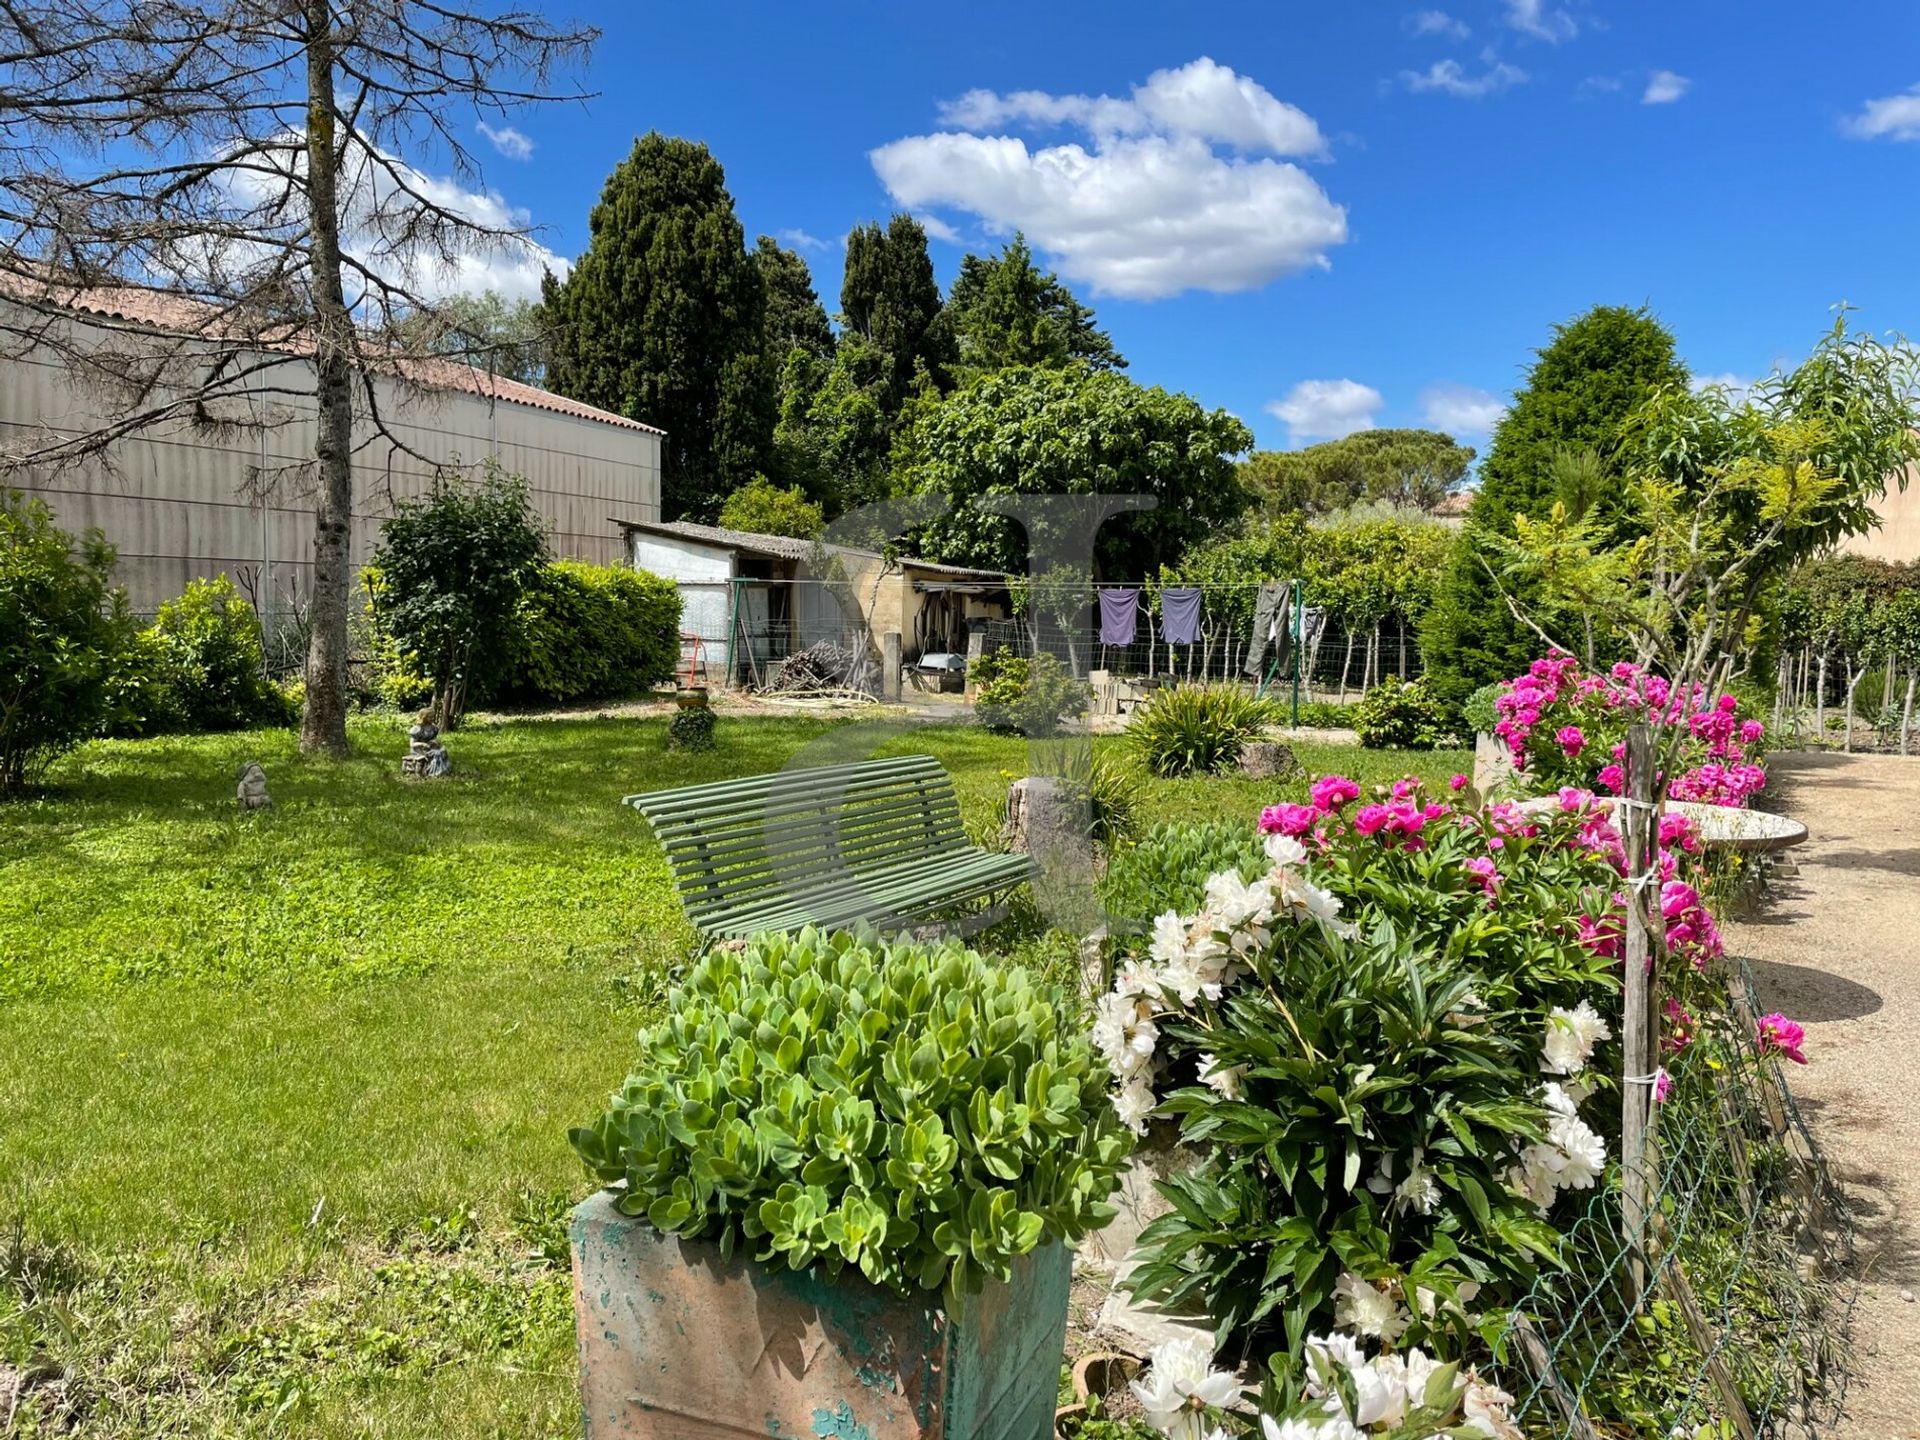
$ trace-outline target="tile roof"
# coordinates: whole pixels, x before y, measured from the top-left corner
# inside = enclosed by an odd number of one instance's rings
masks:
[[[146,327],[222,339],[217,323],[226,312],[194,298],[163,290],[129,286],[82,287],[52,283],[32,286],[24,277],[9,274],[0,287],[30,301],[49,302],[89,314]],[[392,369],[407,381],[429,388],[459,392],[657,435],[667,433],[659,428],[525,383],[486,373],[451,358],[412,356],[395,358]],[[288,325],[276,333],[246,337],[263,348],[297,354],[309,352],[313,343],[304,328]]]
[[[779,559],[804,560],[813,552],[819,542],[736,530],[689,521],[634,521],[612,517],[622,528],[666,535]],[[900,557],[901,567],[953,576],[1002,580],[1007,578],[1000,572],[941,564],[912,557]],[[877,557],[878,552],[861,547],[842,545],[829,546],[837,552]]]

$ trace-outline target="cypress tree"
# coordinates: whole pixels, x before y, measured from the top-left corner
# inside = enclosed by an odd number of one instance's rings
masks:
[[[962,363],[972,371],[995,370],[1016,365],[1060,366],[1079,360],[1098,370],[1125,369],[1127,361],[1118,353],[1109,335],[1094,324],[1094,310],[1080,302],[1053,272],[1039,269],[1023,236],[1017,233],[999,256],[965,255],[946,304]]]
[[[882,364],[881,407],[889,422],[925,380],[940,390],[950,389],[957,349],[936,281],[923,227],[908,214],[895,214],[884,230],[875,222],[857,227],[848,235],[841,301],[841,324],[877,350]]]
[[[754,256],[765,289],[765,326],[767,351],[776,369],[784,365],[791,350],[799,349],[814,360],[831,358],[835,343],[828,316],[816,292],[806,260],[796,252],[781,245],[770,236],[759,236]]]
[[[1557,496],[1557,473],[1569,455],[1591,452],[1611,475],[1623,421],[1655,388],[1687,381],[1687,368],[1676,358],[1672,335],[1646,310],[1601,305],[1554,329],[1550,343],[1540,351],[1510,409],[1497,425],[1463,535],[1423,624],[1422,651],[1432,690],[1444,703],[1457,708],[1480,686],[1518,674],[1544,647],[1540,637],[1514,617],[1482,562],[1493,559],[1484,537],[1511,534],[1515,516],[1538,517],[1550,510]],[[1583,634],[1577,617],[1541,613],[1538,596],[1516,592],[1516,600],[1565,643],[1572,644]]]
[[[542,314],[550,336],[549,386],[557,392],[665,429],[662,486],[664,515],[711,520],[726,495],[769,465],[774,408],[773,366],[767,355],[762,272],[748,253],[722,168],[703,144],[649,132],[611,175],[590,217],[590,244],[565,280],[545,277]]]

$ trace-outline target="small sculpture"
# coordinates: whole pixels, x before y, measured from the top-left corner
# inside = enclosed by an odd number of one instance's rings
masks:
[[[257,762],[248,762],[240,773],[236,789],[237,800],[244,811],[254,811],[269,807],[272,802],[267,790],[266,776],[263,767]]]
[[[450,773],[451,764],[448,752],[438,739],[439,727],[433,723],[433,712],[429,710],[420,713],[415,724],[408,730],[409,750],[402,763],[402,775],[438,777]]]

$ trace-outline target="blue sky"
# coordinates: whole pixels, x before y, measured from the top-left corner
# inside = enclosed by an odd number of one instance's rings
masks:
[[[996,248],[1015,225],[1098,311],[1140,380],[1186,391],[1243,417],[1265,447],[1301,443],[1362,424],[1445,423],[1476,445],[1551,324],[1599,302],[1651,305],[1698,375],[1751,377],[1807,349],[1843,298],[1875,329],[1920,330],[1920,7],[1907,0],[1602,4],[1540,0],[1441,0],[1435,4],[1346,4],[592,5],[575,13],[604,31],[587,83],[600,94],[588,106],[527,111],[499,154],[481,140],[487,188],[540,226],[544,245],[572,257],[605,174],[649,127],[706,141],[723,164],[747,234],[779,233],[802,245],[830,311],[839,291],[840,238],[853,224],[908,207],[951,236],[932,245],[944,285],[967,249]]]

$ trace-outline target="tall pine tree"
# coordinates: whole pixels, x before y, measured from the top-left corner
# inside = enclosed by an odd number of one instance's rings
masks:
[[[589,246],[563,282],[549,275],[543,284],[543,312],[551,343],[547,382],[556,392],[665,428],[662,505],[667,518],[712,519],[726,495],[768,467],[774,412],[774,370],[766,349],[764,288],[760,268],[748,252],[721,167],[703,144],[649,132],[613,172],[591,214]]]
[[[957,349],[934,274],[924,228],[908,214],[895,214],[884,230],[875,222],[857,227],[848,235],[841,301],[841,322],[847,331],[862,338],[878,354],[882,368],[880,405],[889,422],[925,381],[942,390],[950,388]]]
[[[805,258],[766,235],[760,235],[753,255],[765,288],[765,329],[769,355],[776,368],[785,364],[789,352],[797,348],[815,360],[830,359],[836,345],[828,317],[815,289]]]
[[[1488,573],[1488,563],[1498,564],[1485,537],[1512,535],[1515,516],[1539,517],[1557,500],[1567,456],[1590,452],[1611,475],[1623,421],[1658,386],[1686,382],[1687,368],[1676,358],[1673,337],[1647,310],[1601,305],[1555,330],[1496,429],[1463,535],[1423,624],[1422,652],[1432,688],[1443,701],[1457,708],[1480,686],[1519,674],[1544,647],[1540,637],[1515,617]],[[1515,600],[1563,644],[1583,643],[1586,631],[1580,616],[1556,615],[1543,608],[1537,595],[1522,590]]]
[[[971,371],[991,371],[1014,365],[1060,366],[1077,360],[1102,371],[1127,367],[1109,336],[1095,325],[1093,309],[1082,304],[1052,272],[1038,268],[1023,235],[1016,234],[999,256],[965,256],[947,301],[947,312],[958,343],[960,363]]]

